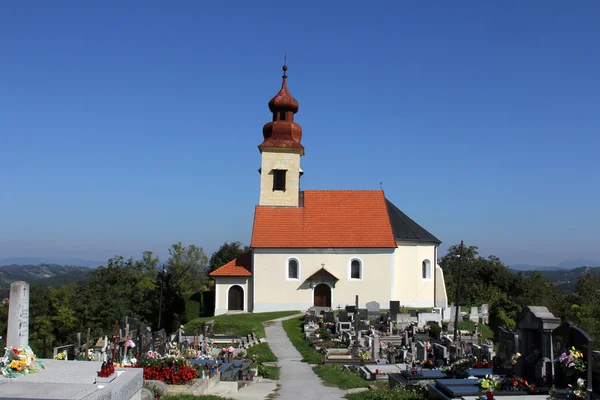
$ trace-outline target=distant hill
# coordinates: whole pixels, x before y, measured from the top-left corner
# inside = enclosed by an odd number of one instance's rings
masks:
[[[600,267],[600,261],[587,260],[583,259],[579,259],[575,260],[569,260],[561,262],[554,266],[546,266],[523,264],[518,264],[510,265],[509,268],[514,270],[523,271],[531,271],[535,270],[540,271],[544,271],[561,270],[578,268],[583,267]]]
[[[593,276],[600,276],[600,267],[578,267],[580,268],[566,269],[544,270],[538,270],[542,275],[549,278],[555,285],[559,289],[564,291],[573,292],[577,280],[587,274],[591,274]],[[524,271],[523,273],[529,276],[535,273],[535,271]]]
[[[57,286],[70,283],[83,281],[94,270],[88,267],[72,266],[67,266],[54,264],[22,265],[12,264],[8,265],[0,266],[0,298],[8,297],[11,283],[15,281],[25,281],[31,284],[43,283],[48,285]]]
[[[0,266],[9,265],[27,265],[31,266],[44,264],[65,265],[69,266],[92,267],[97,267],[106,264],[106,261],[95,261],[76,258],[41,257],[14,257],[10,258],[0,259]]]

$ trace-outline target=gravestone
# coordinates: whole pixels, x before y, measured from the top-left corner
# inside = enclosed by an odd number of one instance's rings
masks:
[[[552,340],[551,342],[552,331],[558,327],[560,323],[560,319],[554,316],[546,307],[534,306],[526,306],[522,312],[517,318],[516,323],[516,328],[519,333],[520,341],[519,351],[522,355],[517,364],[521,368],[520,375],[529,381],[538,384],[543,383],[543,378],[544,372],[543,367],[544,359],[552,359]],[[551,375],[554,376],[554,371],[551,371]]]
[[[480,311],[481,321],[482,323],[487,324],[489,323],[489,309],[488,304],[483,304],[481,307]]]
[[[586,370],[581,377],[586,381],[587,387],[590,391],[593,390],[593,379],[592,375],[593,369],[593,349],[594,345],[593,340],[586,332],[569,322],[565,322],[561,325],[552,331],[552,342],[553,358],[556,359],[563,353],[569,354],[572,347],[581,352],[586,366]],[[565,387],[571,382],[565,370],[557,362],[555,366],[555,380],[558,387]]]
[[[479,321],[479,312],[477,307],[471,307],[469,317],[472,322],[478,323]]]
[[[490,361],[492,360],[494,356],[493,345],[483,344],[481,346],[481,356],[482,360]]]
[[[390,301],[389,306],[389,311],[392,316],[400,313],[400,302],[398,301]],[[393,320],[393,317],[392,318]]]
[[[422,342],[418,341],[416,345],[416,359],[419,361],[426,361],[427,359],[427,351],[425,346]]]
[[[380,305],[377,301],[366,302],[366,309],[368,310],[369,314],[374,314],[378,315],[380,311]]]
[[[325,323],[331,323],[335,322],[334,313],[332,312],[325,312],[324,317],[324,319],[323,319]]]
[[[399,313],[401,314],[396,314],[396,321],[395,319],[396,324],[395,328],[399,330],[405,330],[409,327],[411,323],[411,319],[409,314],[403,314]]]
[[[448,351],[446,347],[440,344],[436,343],[433,344],[434,350],[434,357],[436,361],[442,361],[442,364],[445,364],[448,358]]]
[[[166,344],[167,346],[167,335],[165,330],[161,329],[160,331],[152,333],[152,343],[153,351],[158,353],[162,355],[166,355],[167,349]]]
[[[356,306],[352,305],[349,305],[345,306],[345,309],[348,314],[354,314],[356,310]]]
[[[498,350],[497,354],[493,359],[493,374],[498,375],[510,375],[514,374],[513,366],[511,363],[511,358],[518,352],[519,340],[519,335],[515,332],[510,331],[502,327],[498,327]]]
[[[6,344],[8,348],[18,348],[28,346],[29,322],[29,284],[22,281],[17,281],[10,284],[9,310],[7,328],[7,333]]]
[[[483,359],[482,358],[481,353],[481,346],[477,345],[478,344],[473,344],[471,347],[471,351],[474,357],[475,357],[479,360]]]
[[[360,320],[367,320],[368,318],[368,310],[366,309],[359,309],[358,312],[358,316]]]
[[[373,359],[378,360],[380,357],[380,338],[378,333],[375,333],[373,339]]]

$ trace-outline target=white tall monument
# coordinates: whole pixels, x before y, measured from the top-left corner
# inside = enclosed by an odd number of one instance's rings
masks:
[[[8,324],[6,344],[8,348],[18,348],[22,346],[28,346],[29,320],[29,284],[22,281],[12,282],[10,289],[9,305]]]

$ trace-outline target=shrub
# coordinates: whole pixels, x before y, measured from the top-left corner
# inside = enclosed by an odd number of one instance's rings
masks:
[[[440,338],[441,330],[440,326],[437,324],[433,324],[429,326],[429,337],[433,339],[438,339]]]

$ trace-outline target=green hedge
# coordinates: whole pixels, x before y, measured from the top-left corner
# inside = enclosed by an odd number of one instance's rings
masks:
[[[188,292],[183,294],[185,306],[185,322],[191,321],[201,316],[202,304],[202,292]]]

